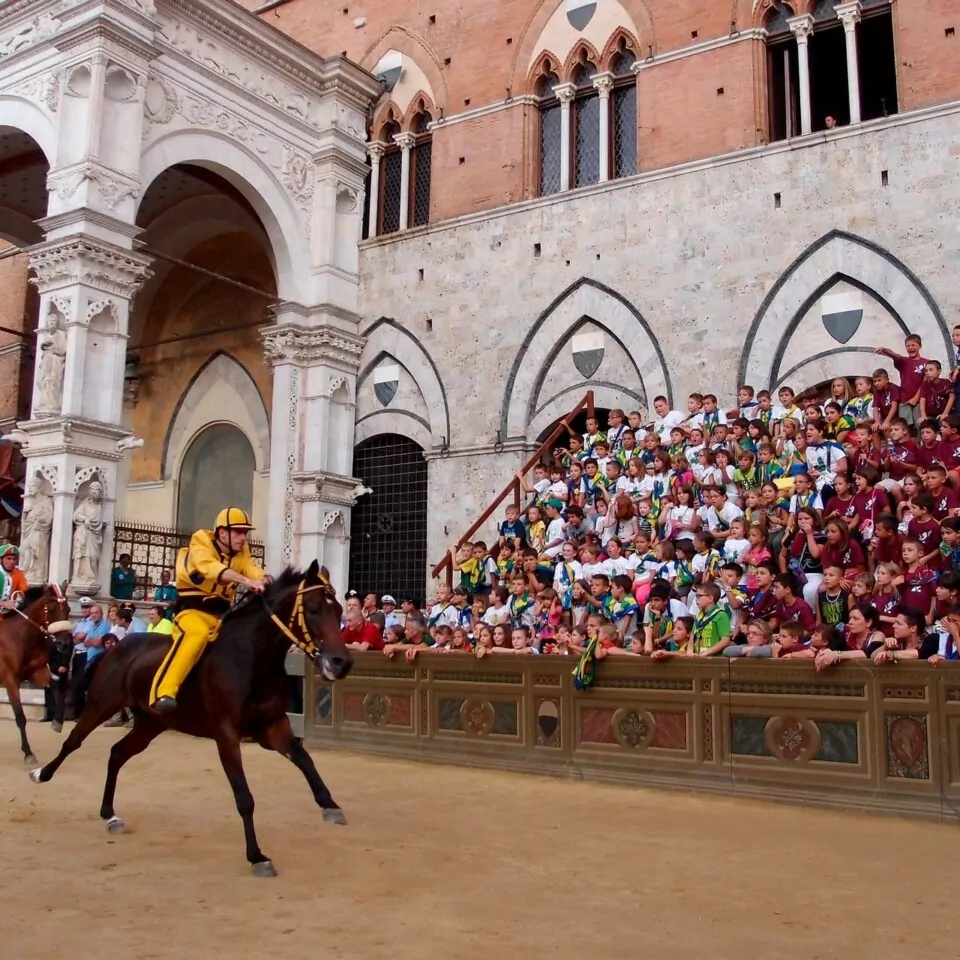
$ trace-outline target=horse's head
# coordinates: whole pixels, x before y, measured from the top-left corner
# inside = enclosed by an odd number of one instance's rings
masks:
[[[326,679],[332,681],[344,678],[349,672],[353,664],[352,656],[341,636],[342,609],[330,580],[328,571],[315,560],[297,582],[297,586],[286,589],[273,616],[286,637],[315,662]]]
[[[58,644],[72,649],[72,635],[73,627],[69,619],[70,614],[69,605],[65,595],[65,586],[51,585],[29,588],[24,595],[21,605],[21,612],[24,619],[34,626],[36,630],[27,630],[28,637],[37,640],[32,645],[32,653],[28,652],[24,668],[27,679],[39,686],[47,686],[50,680],[48,661],[53,647]]]

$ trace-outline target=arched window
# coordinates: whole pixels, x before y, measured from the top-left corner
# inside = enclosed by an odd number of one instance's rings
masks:
[[[554,92],[554,88],[560,83],[559,78],[553,71],[551,63],[548,59],[544,64],[544,73],[537,86],[539,117],[539,192],[541,196],[557,193],[561,185],[561,109],[559,101]]]
[[[400,147],[394,141],[394,137],[401,132],[399,123],[391,119],[383,127],[379,139],[388,145],[381,160],[378,236],[398,231],[400,224],[401,190],[402,182],[402,159]]]
[[[412,131],[417,138],[411,152],[410,191],[410,214],[409,221],[413,227],[426,225],[430,218],[430,200],[432,157],[432,135],[427,126],[432,122],[432,116],[425,109],[421,100],[419,113],[415,116],[412,126]]]
[[[610,70],[615,80],[610,98],[611,164],[610,178],[614,179],[637,174],[637,131],[638,127],[636,77],[632,69],[636,61],[635,55],[626,45],[625,41],[621,40],[618,51],[611,63]]]
[[[797,42],[788,22],[795,14],[787,4],[775,2],[767,13],[764,24],[767,34],[768,81],[770,126],[769,137],[770,142],[791,138],[800,134],[799,68]]]
[[[219,423],[205,428],[192,441],[183,459],[179,474],[177,524],[178,529],[191,531],[210,527],[218,511],[226,506],[235,506],[252,513],[255,464],[254,451],[245,434],[233,424]]]
[[[600,102],[599,91],[592,83],[597,71],[597,67],[583,56],[573,72],[572,81],[576,89],[571,108],[573,112],[572,121],[573,152],[572,177],[572,186],[581,187],[598,182],[600,166]]]
[[[427,577],[427,465],[422,448],[413,441],[400,435],[385,434],[369,438],[357,446],[354,452],[353,475],[373,491],[356,502],[351,515],[349,587],[363,593],[387,593],[398,599],[409,598],[423,603]]]

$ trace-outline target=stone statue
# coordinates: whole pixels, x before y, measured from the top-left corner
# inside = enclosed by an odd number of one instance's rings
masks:
[[[103,543],[103,486],[98,480],[92,480],[89,485],[86,495],[80,502],[74,512],[73,565],[73,583],[90,585],[98,583],[99,564]]]
[[[30,584],[42,584],[48,580],[50,541],[53,518],[53,498],[44,490],[42,478],[35,474],[29,479],[26,487],[21,525],[20,558],[23,571]]]
[[[37,377],[37,414],[55,415],[61,413],[67,338],[60,324],[60,316],[56,308],[51,304],[39,342],[41,354]]]

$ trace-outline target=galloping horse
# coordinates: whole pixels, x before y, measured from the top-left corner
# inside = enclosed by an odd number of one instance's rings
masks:
[[[48,665],[51,643],[70,637],[69,606],[61,587],[53,585],[32,587],[25,592],[19,609],[10,610],[0,621],[0,682],[6,690],[20,734],[21,748],[26,763],[35,764],[36,760],[29,745],[26,734],[26,719],[20,699],[20,685],[24,680],[45,688],[51,681]]]
[[[346,820],[317,771],[301,740],[294,737],[286,712],[289,693],[284,659],[292,643],[318,664],[325,678],[332,681],[345,677],[353,660],[340,634],[341,609],[326,572],[315,561],[305,573],[288,569],[260,595],[251,595],[224,617],[216,640],[210,644],[177,695],[177,711],[160,716],[148,709],[151,682],[169,648],[170,638],[151,634],[129,635],[103,657],[88,692],[85,709],[56,758],[30,775],[37,782],[46,782],[95,728],[126,706],[134,713],[133,729],[112,746],[100,813],[110,833],[124,833],[125,823],[114,812],[114,797],[119,771],[130,758],[142,752],[161,733],[169,729],[215,741],[243,823],[247,858],[258,878],[276,876],[274,866],[258,845],[253,822],[254,802],[243,771],[240,746],[241,738],[251,738],[286,757],[303,773],[326,821],[345,825]]]

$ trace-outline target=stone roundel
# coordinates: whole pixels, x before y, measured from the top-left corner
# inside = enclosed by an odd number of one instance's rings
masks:
[[[651,714],[647,711],[636,708],[620,708],[614,712],[611,721],[612,732],[615,739],[621,746],[639,750],[646,749],[653,740],[656,730],[656,722]]]
[[[807,762],[818,754],[821,742],[820,731],[816,724],[806,718],[788,717],[772,717],[766,724],[764,730],[764,741],[769,752],[779,760],[791,762]]]
[[[389,723],[392,706],[389,696],[377,693],[370,693],[364,699],[362,706],[363,716],[367,723],[373,726],[383,726]]]
[[[462,704],[459,711],[460,723],[463,730],[468,733],[478,736],[484,736],[490,733],[494,725],[495,719],[495,711],[493,705],[488,701],[476,699],[467,699]]]

